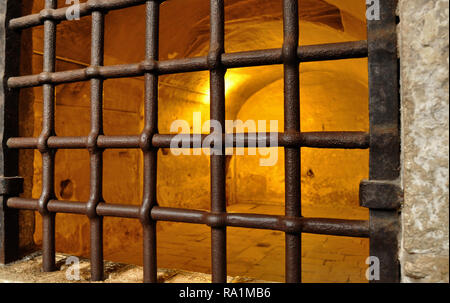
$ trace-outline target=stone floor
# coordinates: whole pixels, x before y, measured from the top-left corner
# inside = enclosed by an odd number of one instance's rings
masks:
[[[369,239],[304,234],[302,240],[302,280],[307,283],[365,283],[366,259],[369,254]],[[158,275],[161,282],[210,282],[210,228],[200,225],[165,222],[158,222],[158,266],[160,270]],[[229,282],[255,282],[263,281],[284,282],[284,236],[283,232],[238,228],[227,228],[227,249]],[[125,244],[121,250],[105,251],[105,258],[110,261],[105,263],[107,282],[142,282],[142,247],[140,241],[131,241]],[[24,259],[13,266],[0,266],[0,281],[47,282],[66,282],[64,271],[64,262],[66,255],[58,254],[58,261],[62,269],[54,273],[44,273],[40,272],[41,256],[37,254]],[[349,219],[367,219],[367,210],[358,207],[350,209],[321,209],[304,207],[303,216],[310,217],[342,218]],[[237,204],[228,207],[228,212],[237,212],[282,215],[284,210],[281,206],[246,204]],[[89,282],[89,262],[85,258],[81,263],[81,282]]]
[[[302,277],[304,282],[325,283],[367,282],[365,275],[366,267],[365,261],[369,254],[369,239],[303,234],[302,245]],[[233,276],[244,276],[269,281],[284,282],[284,236],[283,232],[238,228],[228,228],[227,241],[228,275]],[[159,222],[158,235],[158,266],[165,268],[173,268],[197,272],[210,273],[210,229],[205,226],[179,223]],[[313,209],[305,208],[303,215],[310,217],[321,217],[353,219],[367,219],[367,210],[362,208],[348,209]],[[105,257],[115,262],[129,262],[135,264],[142,265],[142,250],[141,243],[128,243],[124,251],[105,252]],[[236,204],[228,207],[229,212],[253,213],[282,215],[284,211],[283,207],[272,205]]]
[[[56,265],[58,270],[53,272],[45,273],[41,271],[42,257],[41,252],[36,252],[16,262],[6,265],[0,265],[0,283],[90,283],[90,264],[88,259],[84,258],[79,258],[79,270],[77,276],[74,276],[73,263],[67,262],[69,255],[58,253],[56,255]],[[104,283],[141,283],[143,275],[142,267],[136,265],[110,262],[111,261],[105,261],[105,279]],[[180,270],[168,269],[159,268],[157,277],[159,283],[211,283],[211,276],[207,274]],[[265,281],[243,277],[228,277],[227,283],[268,283]]]

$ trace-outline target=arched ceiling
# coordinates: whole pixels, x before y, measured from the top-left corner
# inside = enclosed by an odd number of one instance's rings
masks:
[[[168,0],[161,5],[160,30],[160,59],[205,55],[208,49],[209,41],[209,0]],[[226,0],[225,5],[225,19],[226,51],[231,52],[243,50],[255,49],[254,40],[271,39],[273,47],[280,47],[282,34],[282,0]],[[109,27],[110,38],[106,38],[106,49],[108,53],[121,53],[119,60],[131,61],[140,60],[144,55],[143,51],[144,47],[144,13],[142,5],[121,11],[114,11],[109,13],[106,20]],[[299,0],[299,20],[325,25],[339,31],[351,31],[344,28],[343,14],[338,3],[331,4],[324,0]],[[254,32],[255,28],[269,26],[275,26],[277,32],[271,31],[274,36],[268,36],[263,31]],[[361,9],[358,5],[352,6],[341,0],[346,9],[351,8],[351,14],[361,16]],[[129,47],[124,49],[123,45],[136,45],[136,41],[140,47]],[[121,26],[115,26],[111,24],[121,24]],[[241,39],[234,39],[237,35]],[[233,39],[233,44],[228,40]]]
[[[226,51],[231,52],[282,47],[282,0],[225,0],[226,34]],[[168,0],[161,5],[160,28],[160,60],[207,55],[209,45],[209,0]],[[365,7],[363,1],[333,0],[299,0],[300,44],[304,45],[347,41],[365,39],[364,11]],[[145,40],[145,10],[143,5],[109,12],[106,17],[105,52],[105,65],[141,62],[144,58]],[[227,75],[227,112],[230,119],[235,116],[244,102],[253,94],[282,77],[282,68],[278,66],[228,70]],[[88,64],[90,60],[90,17],[85,17],[78,21],[62,22],[58,27],[57,56]],[[208,74],[204,72],[172,75],[162,77],[160,81],[194,95],[188,98],[195,102],[204,102],[208,94]],[[42,52],[42,27],[34,31],[34,49]],[[315,63],[302,64],[302,71],[324,68]],[[355,65],[349,64],[345,65],[347,70],[357,70],[360,62]],[[34,13],[41,9],[43,4],[36,1],[33,8]],[[340,64],[328,66],[332,69],[343,68]],[[58,6],[64,6],[66,1],[60,0]]]
[[[190,56],[203,55],[207,52],[209,41],[209,0],[167,0],[161,6],[160,31],[160,55],[161,59]],[[225,0],[226,32],[226,47],[228,52],[253,49],[256,47],[254,40],[265,39],[273,39],[273,47],[279,47],[282,35],[282,0]],[[145,7],[141,5],[121,10],[109,12],[106,18],[106,25],[105,50],[106,64],[128,63],[141,61],[144,55],[145,19]],[[356,35],[355,39],[364,39],[356,28],[358,21],[364,26],[364,17],[365,5],[363,1],[333,0],[299,0],[299,20],[320,24],[341,31]],[[79,21],[63,22],[59,25],[57,50],[58,56],[87,63],[90,59],[90,34],[90,17],[84,17]],[[276,25],[276,39],[269,37],[262,32],[253,32],[257,25],[263,26]],[[42,51],[42,30],[38,28],[34,46],[35,50]],[[43,1],[25,0],[33,2],[33,13],[39,12],[43,7]],[[58,7],[68,6],[64,0],[58,0]],[[352,19],[355,26],[346,28],[347,21]],[[301,28],[301,44],[305,44],[302,38],[303,32]],[[241,39],[235,39],[236,35]],[[231,44],[229,39],[233,39]]]

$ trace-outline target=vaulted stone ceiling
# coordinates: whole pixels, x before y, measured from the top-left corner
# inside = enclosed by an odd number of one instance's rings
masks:
[[[282,23],[282,0],[225,0],[226,31],[225,44],[227,52],[233,52],[281,47],[283,34]],[[168,0],[161,5],[160,28],[160,60],[207,55],[209,47],[209,0]],[[364,13],[365,9],[365,1],[345,0],[299,0],[300,38],[300,45],[338,42],[365,39]],[[145,41],[145,10],[143,5],[109,12],[106,17],[105,52],[105,65],[133,63],[142,61],[144,57]],[[249,96],[282,77],[282,69],[278,66],[267,68],[258,68],[236,69],[228,71],[227,77],[237,84],[227,91],[230,98],[227,104],[227,112],[232,119]],[[79,62],[81,67],[90,63],[90,17],[85,17],[78,21],[60,23],[58,27],[57,40],[57,56],[64,60]],[[208,74],[204,72],[173,75],[161,77],[161,83],[184,90],[191,101],[200,102],[208,98]],[[37,55],[42,54],[43,36],[42,27],[34,31],[33,48]],[[32,10],[37,13],[42,7],[42,1],[34,1]],[[65,1],[59,0],[59,7],[66,6]],[[302,69],[314,68],[314,64],[310,64]],[[239,79],[235,81],[238,73]]]
[[[209,36],[209,0],[168,0],[161,5],[160,33],[160,55],[162,59],[189,56],[202,55],[207,51]],[[234,40],[233,44],[227,43],[227,51],[249,50],[257,46],[254,40],[265,39],[267,44],[279,45],[282,37],[282,0],[226,0],[226,38]],[[109,12],[106,18],[107,33],[105,39],[105,55],[110,64],[141,61],[144,55],[144,6],[137,6],[123,10]],[[346,0],[299,0],[299,13],[300,21],[311,22],[328,26],[338,31],[344,31],[356,35],[358,39],[363,39],[362,35],[356,30],[356,26],[350,27],[348,23],[363,23],[364,1]],[[80,21],[72,22],[64,22],[59,25],[57,50],[58,56],[84,62],[89,62],[90,28],[90,17],[84,17]],[[275,37],[263,36],[264,32],[255,32],[254,27],[277,24]],[[36,35],[34,49],[42,52],[42,33]],[[43,8],[43,1],[33,1],[33,12],[37,12]],[[64,0],[58,0],[59,7],[67,6]]]

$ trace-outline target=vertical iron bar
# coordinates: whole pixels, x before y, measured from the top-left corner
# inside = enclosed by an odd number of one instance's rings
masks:
[[[284,129],[285,133],[300,132],[300,111],[299,88],[299,64],[296,53],[298,46],[299,36],[298,13],[298,0],[283,0],[283,27],[284,37],[283,50],[284,72]],[[285,215],[289,217],[301,217],[301,178],[300,174],[301,164],[301,153],[300,148],[290,147],[285,147]],[[286,283],[297,283],[301,282],[301,235],[285,233],[285,247],[286,251],[285,262]]]
[[[42,242],[43,258],[43,270],[48,272],[55,270],[55,214],[48,211],[47,206],[50,200],[55,198],[54,187],[54,172],[55,150],[48,148],[47,142],[49,137],[55,135],[54,123],[55,115],[55,89],[53,84],[43,84],[43,107],[42,132],[39,138],[39,149],[42,155],[42,193],[39,200],[39,211],[42,216],[43,224],[43,238]],[[55,71],[56,35],[56,22],[49,19],[44,21],[44,40],[43,73],[50,73]],[[45,0],[45,9],[55,9],[57,5],[57,0]]]
[[[221,133],[224,134],[225,120],[225,69],[221,63],[221,55],[224,51],[224,0],[210,0],[210,48],[208,58],[208,62],[210,70],[210,105],[211,131],[214,131],[214,122],[221,126]],[[215,148],[211,150],[210,160],[211,184],[211,213],[221,213],[226,212],[225,160],[224,145],[222,141],[221,150]],[[226,249],[226,227],[212,227],[211,232],[212,275],[212,283],[225,283],[227,278]],[[215,145],[218,143],[215,138]],[[216,127],[215,132],[219,131]],[[221,141],[221,138],[216,139]]]
[[[97,215],[96,210],[98,203],[103,202],[102,192],[103,166],[103,150],[97,147],[97,140],[98,136],[103,135],[103,80],[99,77],[95,76],[97,68],[103,65],[104,47],[104,14],[100,11],[92,11],[91,62],[91,71],[94,76],[91,80],[91,130],[88,139],[88,147],[90,154],[90,197],[87,206],[87,212],[90,222],[91,268],[91,281],[98,281],[103,280],[104,269],[103,260],[103,218]]]
[[[370,113],[370,151],[369,176],[370,180],[381,180],[385,181],[396,180],[400,177],[400,113],[398,68],[396,22],[396,14],[397,0],[385,0],[380,5],[380,20],[368,20],[368,45]],[[370,255],[379,259],[380,263],[380,280],[374,280],[370,282],[399,282],[398,240],[399,224],[399,215],[397,209],[370,209]]]
[[[140,142],[140,146],[143,152],[144,161],[143,200],[140,212],[140,218],[143,228],[143,259],[144,283],[157,283],[157,257],[156,226],[157,222],[151,219],[151,210],[153,206],[157,205],[157,197],[156,193],[157,179],[157,156],[158,148],[152,147],[151,142],[153,135],[158,132],[158,78],[157,73],[145,72],[145,98],[144,102],[145,122],[144,129],[141,135]],[[154,64],[158,60],[159,18],[159,1],[154,0],[146,1],[146,39],[145,62],[150,65]]]
[[[0,88],[0,137],[2,141],[0,147],[0,258],[0,263],[4,264],[15,261],[19,256],[19,225],[18,210],[7,208],[6,201],[10,195],[16,195],[20,193],[20,188],[14,188],[14,183],[18,182],[18,150],[9,149],[5,146],[8,138],[18,136],[19,123],[18,122],[18,113],[19,95],[17,90],[9,90],[5,84],[8,77],[18,75],[20,63],[20,31],[16,32],[8,29],[8,24],[10,19],[20,16],[22,5],[21,1],[0,1],[0,75],[1,79]]]

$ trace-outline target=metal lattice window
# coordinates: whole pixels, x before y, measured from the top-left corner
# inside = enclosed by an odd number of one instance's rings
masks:
[[[156,239],[156,221],[169,221],[209,225],[211,229],[212,282],[226,282],[227,271],[226,244],[226,226],[285,231],[286,282],[301,282],[301,233],[310,233],[357,237],[370,237],[370,252],[382,260],[381,282],[398,281],[396,224],[397,212],[400,196],[395,182],[399,175],[398,92],[395,24],[396,0],[381,1],[381,20],[368,21],[368,41],[349,42],[299,47],[298,0],[283,0],[283,29],[284,41],[282,48],[232,53],[224,53],[224,0],[210,0],[210,50],[208,56],[160,61],[158,57],[159,7],[162,1],[154,0],[90,0],[80,6],[81,16],[92,15],[91,64],[86,68],[55,73],[55,47],[57,23],[66,19],[66,8],[56,8],[56,0],[45,0],[45,9],[38,14],[20,17],[21,0],[2,0],[0,4],[1,14],[5,16],[5,29],[0,36],[4,51],[1,67],[5,78],[1,99],[0,131],[3,141],[0,163],[0,194],[2,198],[1,219],[1,260],[4,264],[17,258],[18,236],[17,209],[37,210],[43,216],[43,271],[55,270],[55,213],[70,213],[88,216],[90,223],[92,280],[103,280],[103,216],[134,218],[141,221],[144,233],[144,282],[157,282]],[[225,155],[211,155],[211,212],[161,207],[156,202],[157,149],[169,147],[174,135],[158,134],[158,75],[210,70],[210,116],[225,126],[225,97],[224,78],[226,70],[232,68],[269,65],[284,64],[284,133],[279,134],[277,143],[285,149],[285,216],[227,213],[225,189]],[[324,132],[306,133],[300,131],[299,82],[299,66],[301,62],[334,60],[369,57],[370,111],[370,133],[358,132]],[[370,208],[370,221],[316,218],[303,217],[301,212],[300,175],[300,147],[360,149],[370,148],[370,180],[362,181],[360,191],[361,205]],[[102,106],[103,80],[123,77],[145,76],[145,126],[141,134],[130,136],[107,136],[103,135]],[[146,15],[146,48],[144,61],[125,65],[103,66],[104,16],[107,12],[145,3]],[[102,184],[103,150],[116,148],[141,149],[144,157],[144,192],[141,206],[109,204],[102,199]],[[55,137],[55,85],[78,81],[91,81],[91,131],[87,137]],[[55,151],[59,149],[88,149],[90,154],[90,199],[86,202],[56,201],[54,190]],[[37,138],[18,138],[18,90],[24,87],[43,86],[43,103],[42,134]],[[44,71],[37,75],[18,76],[20,37],[20,30],[44,24]],[[36,200],[19,197],[22,180],[18,175],[17,149],[37,149],[43,155],[42,195]],[[248,138],[256,134],[246,134],[244,145],[235,137],[243,134],[234,134],[234,147],[248,147]],[[197,136],[188,135],[192,147],[198,146]]]

